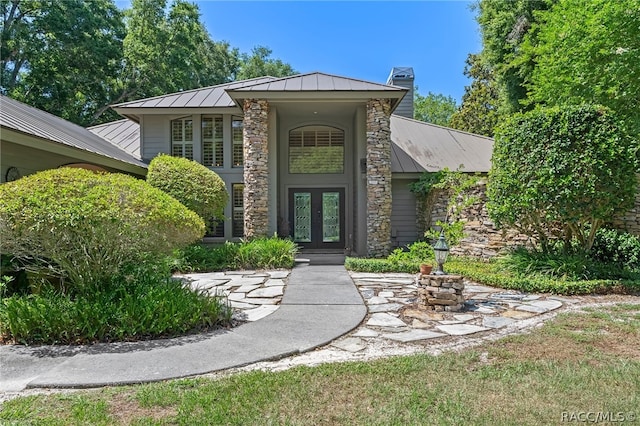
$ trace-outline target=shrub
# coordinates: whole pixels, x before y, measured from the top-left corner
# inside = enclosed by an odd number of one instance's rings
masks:
[[[273,268],[292,268],[294,265],[297,246],[294,242],[288,239],[280,239],[274,236],[270,238],[259,238],[248,241],[244,241],[240,244],[236,262],[237,267],[242,268],[275,269]]]
[[[408,273],[415,273],[419,272],[419,263],[401,262],[392,262],[387,259],[375,259],[365,258],[347,257],[345,260],[345,268],[348,270],[360,272],[381,273],[393,272]]]
[[[176,262],[173,269],[182,272],[203,272],[236,269],[236,260],[240,245],[236,243],[226,242],[218,246],[206,246],[199,244],[194,244],[176,252]]]
[[[51,286],[45,286],[40,293],[26,296],[13,296],[0,300],[0,340],[29,344],[75,344],[105,341],[125,341],[164,337],[205,330],[229,323],[232,310],[224,301],[187,288],[179,281],[168,278],[163,269],[153,270],[146,266],[125,268],[123,275],[115,277],[92,291],[75,295],[64,294]]]
[[[605,221],[631,208],[635,199],[638,141],[628,135],[610,110],[600,106],[581,105],[537,109],[524,114],[516,114],[504,123],[496,132],[494,149],[487,193],[488,199],[487,207],[492,218],[498,226],[515,228],[536,240],[544,251],[550,250],[550,241],[560,240],[569,248],[576,240],[585,252],[591,248],[596,232]]]
[[[204,235],[204,223],[197,215],[163,192],[138,179],[120,174],[107,174],[72,168],[62,168],[37,173],[0,186],[0,253],[10,253],[16,258],[28,263],[30,269],[40,272],[44,269],[48,273],[69,279],[73,285],[80,287],[99,284],[118,274],[123,264],[144,258],[169,254],[175,249],[186,246]]]
[[[612,263],[618,266],[632,271],[636,271],[640,272],[640,238],[626,232],[610,229],[600,229],[596,234],[593,246],[589,256],[593,259],[602,262]]]
[[[202,272],[235,269],[267,269],[290,268],[294,267],[297,245],[289,239],[270,238],[260,238],[238,243],[227,242],[223,245],[213,246],[193,245],[177,252],[174,268],[182,272]]]
[[[199,163],[183,158],[179,158],[161,154],[150,162],[147,175],[147,183],[169,194],[191,210],[195,212],[207,223],[213,219],[224,219],[224,208],[229,198],[223,180],[214,172]]]

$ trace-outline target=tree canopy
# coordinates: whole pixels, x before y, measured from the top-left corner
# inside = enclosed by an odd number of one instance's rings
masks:
[[[538,13],[538,23],[534,25],[532,34],[528,35],[523,46],[524,54],[534,58],[536,64],[526,85],[528,89],[528,103],[550,105],[593,103],[605,105],[618,113],[635,133],[640,134],[640,110],[637,105],[640,100],[640,0],[562,0],[546,11]]]
[[[425,96],[420,95],[416,89],[414,96],[414,119],[442,126],[448,126],[452,115],[454,114],[457,108],[456,101],[450,96],[446,96],[442,94],[435,94],[430,92]]]
[[[131,7],[123,12],[115,6],[114,0],[0,0],[2,23],[0,46],[0,91],[4,94],[84,126],[112,120],[117,116],[109,108],[110,104],[265,75],[282,76],[296,73],[290,65],[270,57],[272,51],[259,45],[249,54],[240,52],[225,41],[214,41],[203,24],[198,6],[185,0],[174,0],[168,8],[166,0],[132,0]]]
[[[498,92],[492,69],[486,63],[481,55],[475,54],[470,54],[467,59],[464,74],[472,79],[471,85],[465,87],[465,92],[460,106],[451,117],[449,125],[454,128],[472,133],[493,137],[495,128],[498,121]]]

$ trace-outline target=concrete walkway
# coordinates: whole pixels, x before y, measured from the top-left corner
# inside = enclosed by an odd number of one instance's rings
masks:
[[[0,346],[0,392],[13,392],[28,388],[80,388],[148,382],[195,375],[237,367],[261,361],[276,359],[310,350],[326,344],[357,327],[368,312],[359,292],[343,266],[323,265],[300,265],[292,270],[279,309],[258,321],[247,323],[235,328],[206,334],[154,341],[83,346]]]

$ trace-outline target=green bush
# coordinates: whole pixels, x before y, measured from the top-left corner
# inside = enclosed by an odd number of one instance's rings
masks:
[[[640,238],[626,232],[610,229],[600,229],[596,234],[593,246],[589,256],[596,261],[611,263],[628,270],[640,272]]]
[[[174,266],[174,270],[186,273],[189,272],[199,272],[216,271],[236,269],[236,260],[239,251],[240,245],[236,243],[226,242],[224,244],[216,246],[207,246],[200,244],[195,244],[180,250],[175,253],[176,260]]]
[[[581,105],[537,109],[524,114],[516,114],[497,129],[487,192],[489,214],[499,227],[512,227],[524,234],[533,237],[544,251],[550,250],[552,241],[562,241],[567,249],[576,243],[585,251],[589,251],[592,246],[596,231],[610,218],[625,212],[633,206],[637,186],[636,177],[638,140],[628,134],[623,126],[617,120],[613,112],[601,106]]]
[[[168,278],[163,269],[155,270],[146,266],[127,269],[123,275],[113,278],[102,286],[91,291],[72,295],[63,293],[51,286],[45,286],[40,293],[26,296],[13,296],[0,299],[0,340],[29,344],[74,344],[113,341],[128,341],[170,336],[205,330],[230,323],[231,310],[224,300],[187,289],[181,282]]]
[[[199,163],[183,158],[179,158],[161,154],[150,162],[147,175],[147,183],[169,194],[191,210],[195,212],[207,223],[213,219],[223,219],[225,207],[229,198],[224,182],[217,174]]]
[[[365,258],[347,257],[345,260],[345,268],[348,270],[360,272],[381,273],[397,272],[404,273],[419,273],[419,264],[410,262],[392,262],[387,259],[375,259]]]
[[[171,254],[174,249],[186,246],[201,238],[204,233],[204,223],[199,217],[170,196],[140,180],[121,174],[108,174],[73,168],[63,168],[37,173],[0,186],[0,253],[11,253],[15,258],[28,262],[29,268],[69,279],[72,284],[79,287],[100,284],[117,275],[123,264],[152,256]]]
[[[246,269],[253,268],[262,269],[293,268],[297,251],[297,245],[292,241],[288,239],[282,239],[275,237],[270,238],[260,238],[244,241],[240,244],[236,262],[237,267]]]
[[[564,280],[536,274],[522,276],[517,275],[506,269],[497,261],[485,262],[474,259],[459,257],[452,257],[445,265],[445,270],[450,273],[462,275],[470,280],[492,286],[526,292],[559,294],[568,295],[597,294],[620,293],[625,294],[629,293],[634,294],[640,291],[640,276],[633,279],[626,279]]]
[[[201,272],[238,269],[277,269],[282,268],[286,269],[294,267],[297,245],[290,240],[273,237],[255,239],[238,243],[227,242],[218,246],[204,246],[199,244],[177,251],[175,255],[174,269],[181,272]]]

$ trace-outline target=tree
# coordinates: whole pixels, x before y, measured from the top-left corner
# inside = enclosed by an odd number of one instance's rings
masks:
[[[91,124],[97,111],[110,102],[114,94],[114,81],[118,74],[121,65],[124,30],[121,13],[115,6],[112,0],[95,0],[91,2],[80,0],[59,1],[55,0],[1,0],[0,6],[3,21],[0,59],[1,63],[2,92],[29,105],[48,111],[71,121],[84,125]]]
[[[166,14],[166,0],[133,0],[131,8],[125,12],[127,32],[124,42],[124,52],[125,70],[122,81],[122,92],[118,102],[137,98],[154,96],[228,82],[232,80],[239,67],[239,54],[237,49],[231,49],[228,43],[224,42],[217,43],[213,41],[200,20],[200,12],[197,5],[181,0],[174,1]]]
[[[224,219],[224,209],[229,198],[226,190],[224,181],[214,172],[202,165],[191,160],[164,155],[159,155],[150,162],[146,181],[151,185],[167,193],[179,201],[188,208],[196,213],[207,223],[212,219]]]
[[[596,232],[604,222],[617,215],[625,212],[633,206],[637,185],[635,171],[637,164],[638,140],[629,136],[610,110],[601,106],[565,106],[539,109],[523,114],[516,114],[497,128],[487,193],[489,214],[499,227],[511,227],[535,239],[545,252],[549,249],[551,240],[563,241],[567,250],[575,240],[586,252],[591,248]]]
[[[607,0],[562,0],[550,9],[538,14],[539,22],[534,28],[536,37],[528,37],[523,49],[537,61],[527,86],[529,90],[529,103],[549,105],[598,103],[613,109],[636,134],[640,134],[640,111],[638,104],[640,97],[640,0],[621,0],[612,2]]]
[[[472,79],[471,85],[465,87],[465,92],[462,99],[462,104],[451,117],[449,125],[454,128],[472,133],[493,137],[494,130],[498,122],[498,103],[499,103],[497,86],[491,69],[483,59],[481,55],[475,54],[470,54],[467,59],[464,74],[468,77]]]
[[[456,101],[450,96],[446,96],[442,94],[435,94],[430,92],[425,96],[423,96],[418,93],[416,88],[414,99],[414,119],[442,126],[448,126],[451,117],[457,109]]]
[[[120,174],[95,173],[84,169],[60,168],[37,173],[0,186],[0,252],[25,261],[32,268],[69,279],[78,289],[99,285],[117,275],[126,264],[139,262],[148,258],[172,253],[174,249],[182,248],[202,238],[205,229],[203,221],[195,214],[169,195],[136,178]]]
[[[534,58],[522,54],[521,45],[526,36],[533,37],[532,27],[537,21],[537,11],[548,9],[556,0],[479,0],[475,7],[478,11],[477,20],[481,29],[483,44],[482,59],[493,71],[497,85],[500,101],[499,107],[501,115],[506,115],[523,110],[522,100],[526,99],[528,93],[524,83],[529,79],[535,63]]]
[[[283,77],[295,74],[296,72],[289,64],[285,63],[278,59],[269,58],[273,50],[263,46],[257,46],[252,49],[251,54],[241,54],[241,64],[235,79],[240,80],[248,79],[265,76],[279,77]]]

